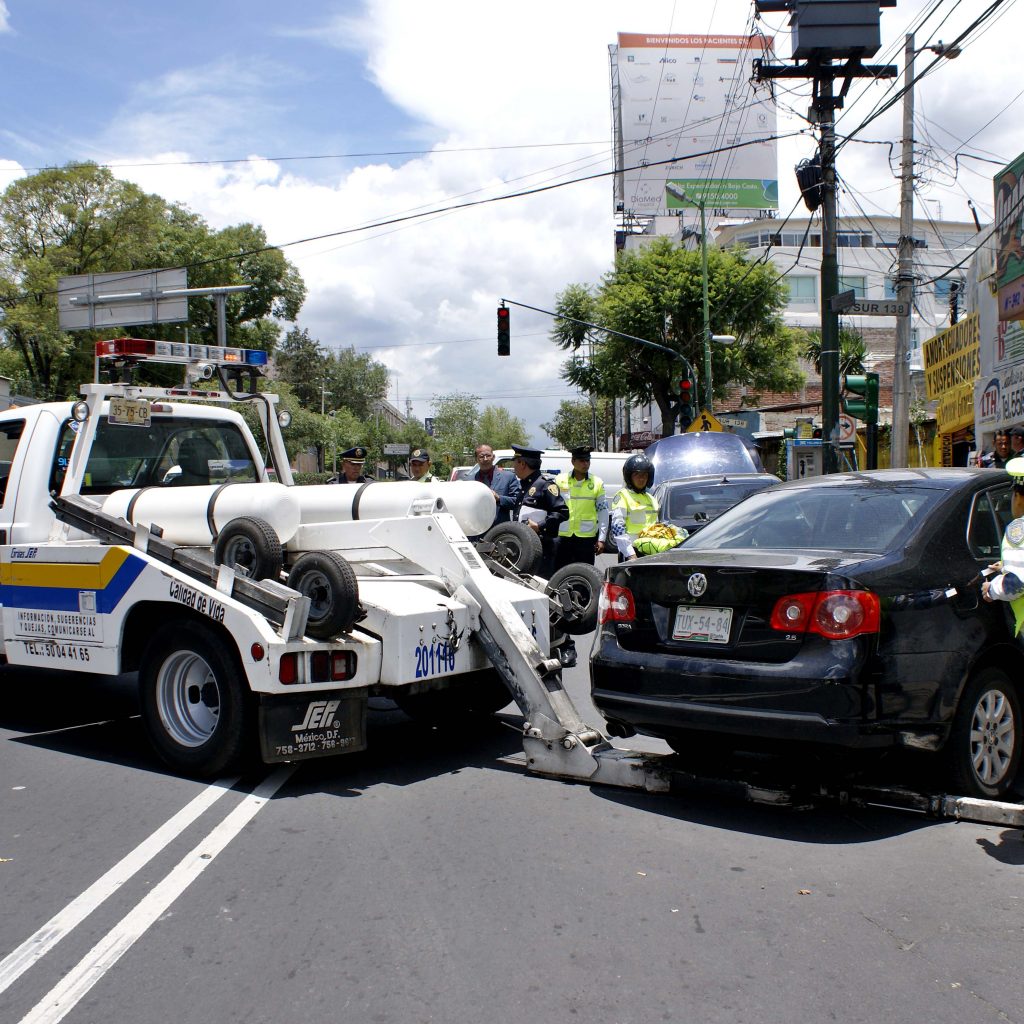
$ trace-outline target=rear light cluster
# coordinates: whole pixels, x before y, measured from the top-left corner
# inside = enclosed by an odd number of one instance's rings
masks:
[[[356,671],[356,654],[351,651],[335,651],[319,650],[308,654],[297,652],[287,652],[281,658],[279,664],[279,682],[284,685],[292,685],[307,682],[315,683],[341,681],[352,678]]]
[[[598,624],[604,624],[610,622],[634,622],[636,615],[635,602],[631,591],[627,588],[604,581],[599,597],[598,612]]]
[[[848,639],[861,634],[878,632],[880,619],[880,606],[878,596],[868,591],[835,590],[829,591],[789,594],[776,601],[770,620],[771,628],[789,632],[815,633],[829,640]]]

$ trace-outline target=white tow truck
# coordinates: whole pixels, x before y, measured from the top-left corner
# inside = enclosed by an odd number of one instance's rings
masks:
[[[97,380],[103,364],[119,383],[85,384],[79,401],[15,407],[0,414],[0,656],[9,665],[105,676],[137,671],[143,723],[157,752],[175,771],[198,776],[216,776],[258,750],[265,762],[292,761],[365,749],[368,698],[384,694],[414,716],[496,711],[513,698],[523,715],[523,744],[527,769],[549,777],[658,791],[696,786],[773,804],[804,803],[807,794],[747,780],[708,780],[680,771],[672,757],[620,749],[582,720],[561,682],[565,633],[581,632],[579,611],[539,579],[506,567],[492,547],[469,542],[492,522],[494,498],[477,482],[293,486],[274,396],[257,389],[266,355],[250,350],[122,338],[97,343]],[[908,807],[936,816],[1024,825],[1024,806],[876,787],[810,795]],[[178,364],[186,371],[183,386],[155,387],[134,383],[135,373],[152,363]],[[243,415],[228,406],[253,408],[261,443]]]

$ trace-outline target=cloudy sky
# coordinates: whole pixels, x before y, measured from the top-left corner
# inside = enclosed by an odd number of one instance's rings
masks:
[[[264,0],[180,0],[163,4],[121,0],[0,0],[0,80],[6,100],[0,124],[0,186],[41,167],[88,159],[111,165],[118,175],[195,210],[215,227],[245,221],[258,222],[299,268],[310,292],[299,322],[327,347],[354,346],[390,367],[390,399],[419,418],[430,415],[433,397],[458,391],[507,407],[524,421],[537,444],[560,399],[576,397],[558,378],[562,353],[547,340],[548,317],[514,308],[511,359],[496,356],[495,307],[501,297],[548,309],[566,284],[598,281],[612,264],[614,223],[611,178],[611,164],[608,47],[620,32],[745,34],[751,27],[753,0],[521,0],[511,5],[465,0],[312,0],[290,5]],[[985,223],[991,221],[993,172],[1024,150],[1024,101],[1019,70],[1024,3],[1004,0],[956,61],[943,61],[915,90],[922,166],[918,206],[936,218],[969,219],[969,198]],[[898,148],[874,144],[900,138],[899,104],[842,150],[839,171],[851,190],[840,198],[841,211],[898,215]],[[913,28],[918,45],[955,39],[993,0],[901,0],[882,12],[882,50],[873,61],[902,63],[903,35]],[[792,166],[815,149],[807,135],[779,144],[780,211],[787,213],[798,200]],[[887,93],[886,84],[853,86],[838,132],[855,129]],[[801,83],[783,95],[779,132],[799,132],[808,102]],[[791,55],[784,14],[763,20],[781,59]],[[565,185],[514,199],[504,196],[561,182]]]

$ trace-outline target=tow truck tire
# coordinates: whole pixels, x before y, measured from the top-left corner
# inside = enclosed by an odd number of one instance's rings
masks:
[[[240,575],[257,580],[268,579],[279,580],[283,562],[282,546],[274,528],[265,520],[257,517],[242,516],[229,522],[218,535],[214,552],[215,564],[233,564]]]
[[[554,572],[548,582],[546,591],[559,607],[555,614],[556,620],[563,631],[571,635],[585,635],[593,631],[597,626],[598,605],[604,573],[595,566],[584,563],[571,563]]]
[[[536,573],[541,563],[543,552],[540,538],[534,530],[524,523],[514,522],[498,523],[485,533],[483,539],[495,545],[494,560],[514,571],[530,575]]]
[[[980,671],[970,680],[962,693],[949,737],[944,748],[952,787],[957,794],[989,799],[1002,799],[1013,785],[1020,762],[1024,732],[1019,689],[1005,671],[997,667],[990,667]]]
[[[161,626],[147,648],[141,662],[138,679],[142,720],[151,741],[161,758],[177,773],[200,778],[216,777],[242,760],[254,731],[253,703],[236,660],[223,636],[199,622],[179,621]]]
[[[306,634],[320,640],[332,639],[352,628],[359,613],[358,584],[353,569],[341,555],[334,551],[325,550],[308,552],[297,559],[288,575],[288,586],[311,599]]]
[[[438,726],[451,725],[456,726],[471,718],[490,715],[502,709],[512,701],[512,696],[495,669],[484,669],[457,677],[448,688],[395,696],[394,701],[403,712],[416,721]]]

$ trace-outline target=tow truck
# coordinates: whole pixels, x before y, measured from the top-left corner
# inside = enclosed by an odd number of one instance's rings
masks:
[[[79,401],[28,406],[0,413],[0,655],[9,665],[46,668],[86,676],[137,672],[143,724],[158,754],[176,772],[205,777],[221,774],[257,748],[264,762],[293,761],[365,749],[368,698],[384,694],[415,716],[497,711],[512,697],[522,713],[525,762],[530,772],[559,779],[661,791],[713,782],[682,773],[672,757],[616,748],[602,730],[585,723],[563,687],[559,606],[539,579],[511,569],[469,540],[491,522],[494,499],[476,482],[293,486],[275,395],[258,389],[267,355],[253,350],[126,338],[96,343],[97,382],[82,386]],[[870,792],[818,793],[818,797],[896,804],[935,814],[1024,825],[1024,807],[876,788]],[[160,387],[136,383],[138,373],[154,363],[182,366],[182,386]],[[793,793],[733,779],[727,784],[746,799],[778,804],[793,803]],[[258,426],[260,443],[239,408]]]

